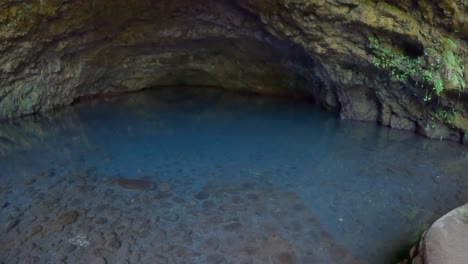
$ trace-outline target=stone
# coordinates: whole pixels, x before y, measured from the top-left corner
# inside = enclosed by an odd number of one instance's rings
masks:
[[[80,247],[88,247],[90,244],[91,243],[87,240],[87,236],[83,234],[79,234],[74,237],[69,239],[68,238],[68,242],[72,244],[73,245]]]
[[[30,227],[26,230],[25,237],[28,239],[34,236],[40,232],[41,232],[43,228],[42,227],[41,225],[34,225]]]
[[[172,193],[168,192],[159,192],[152,197],[157,200],[162,200],[168,198],[170,198],[172,195]]]
[[[226,231],[233,232],[239,231],[242,227],[242,225],[240,223],[236,222],[228,224],[227,224],[223,227]]]
[[[233,196],[231,200],[232,200],[232,203],[237,204],[241,203],[242,201],[241,197],[237,195],[235,196]]]
[[[37,179],[33,178],[32,178],[28,180],[27,179],[26,185],[31,185],[37,182]]]
[[[202,242],[201,245],[201,249],[205,252],[214,251],[218,249],[220,245],[220,243],[219,239],[215,238],[208,238],[208,239]]]
[[[162,218],[160,219],[171,222],[175,222],[179,219],[179,215],[172,211],[165,211],[167,212],[163,212],[160,217]]]
[[[225,257],[219,254],[214,254],[207,256],[205,260],[205,263],[210,264],[219,264],[226,263],[226,261]]]
[[[40,259],[36,256],[35,256],[28,255],[23,258],[25,259],[22,259],[22,263],[29,264],[40,263]]]
[[[19,221],[18,219],[10,219],[10,220],[6,222],[4,228],[5,232],[8,232],[14,228],[18,225]]]
[[[147,253],[143,260],[139,263],[153,263],[164,264],[171,263],[168,261],[168,257],[166,257],[166,256],[154,253]]]
[[[98,217],[95,221],[96,224],[99,225],[103,225],[107,223],[108,221],[109,220],[105,217]]]
[[[106,244],[106,248],[110,249],[114,251],[119,249],[121,246],[122,245],[118,235],[116,234],[118,233],[112,233],[106,236],[105,235]]]
[[[61,252],[65,255],[69,254],[74,251],[77,247],[76,245],[69,243],[71,244],[64,245],[61,250]]]
[[[104,218],[105,217],[107,220],[107,222],[111,222],[111,223],[119,221],[122,215],[122,210],[118,208],[113,208],[105,210],[102,214]]]
[[[100,257],[104,259],[110,259],[116,253],[111,250],[104,248],[95,248],[93,251],[95,257]]]
[[[104,257],[95,257],[88,263],[93,264],[106,264],[108,263]]]
[[[132,254],[129,258],[129,262],[132,263],[141,263],[141,256],[138,254],[134,254],[136,253]]]
[[[212,208],[216,207],[216,205],[213,201],[207,200],[208,201],[204,201],[201,205],[202,208],[205,209],[214,209]]]
[[[209,196],[209,193],[205,192],[200,192],[196,194],[195,193],[194,198],[195,198],[199,200],[203,200],[209,198],[210,194]]]
[[[92,185],[82,185],[78,187],[79,192],[83,193],[84,194],[92,194],[96,187]]]
[[[441,263],[448,264],[458,264],[467,263],[468,257],[468,204],[465,205],[451,211],[436,221],[428,230],[422,238],[421,245],[418,251],[418,255],[414,258],[413,263],[422,263],[423,258],[425,264],[437,264]]]
[[[60,213],[55,220],[55,224],[64,225],[68,225],[73,223],[76,222],[79,216],[79,213],[76,211],[68,211]]]
[[[292,208],[294,209],[292,210],[299,211],[304,211],[306,208],[304,204],[294,204]]]
[[[259,199],[258,195],[254,193],[249,193],[247,196],[248,199],[252,201],[258,201]]]
[[[298,263],[297,258],[294,253],[288,252],[284,252],[277,254],[274,258],[274,259],[273,263],[278,264],[291,264]]]
[[[122,187],[127,189],[146,190],[151,190],[155,188],[156,187],[155,183],[149,180],[141,179],[131,179],[119,178],[117,181],[118,185]]]
[[[182,205],[186,203],[185,199],[184,199],[180,197],[173,197],[173,198],[172,200],[176,203]]]

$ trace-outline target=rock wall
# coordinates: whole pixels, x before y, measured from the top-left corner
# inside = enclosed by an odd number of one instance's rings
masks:
[[[428,0],[407,1],[403,0],[205,0],[194,1],[182,0],[111,1],[105,0],[82,1],[34,0],[28,1],[0,0],[0,119],[41,112],[68,104],[87,96],[132,91],[154,86],[183,85],[205,85],[222,87],[228,89],[270,93],[285,93],[299,91],[312,95],[324,107],[339,111],[342,118],[379,122],[386,126],[414,131],[432,138],[443,138],[468,143],[468,93],[466,89],[467,76],[468,2],[461,0],[432,1]]]
[[[288,39],[302,46],[310,57],[324,66],[333,86],[343,118],[373,121],[377,121],[383,125],[415,131],[432,138],[448,138],[454,140],[468,142],[468,94],[466,90],[467,76],[465,68],[468,61],[467,53],[468,27],[468,2],[457,0],[432,1],[426,0],[411,1],[399,0],[380,1],[376,0],[238,0],[243,7],[258,15],[271,33],[282,39]],[[444,89],[440,93],[434,88],[440,88],[441,81]],[[379,44],[373,46],[373,41]]]
[[[96,0],[92,1],[2,1],[0,8],[0,118],[12,117],[44,111],[69,104],[83,97],[100,94],[133,91],[153,86],[184,85],[195,85],[218,86],[230,89],[264,92],[287,92],[307,87],[318,86],[318,79],[314,77],[315,68],[320,67],[307,58],[301,48],[292,43],[278,40],[264,30],[258,19],[227,0],[183,1],[179,0],[149,1]]]

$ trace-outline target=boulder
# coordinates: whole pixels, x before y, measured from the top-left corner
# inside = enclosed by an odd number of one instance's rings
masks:
[[[468,263],[468,203],[448,213],[436,221],[427,231],[423,236],[420,243],[417,255],[413,259],[412,263],[435,264],[464,264]]]

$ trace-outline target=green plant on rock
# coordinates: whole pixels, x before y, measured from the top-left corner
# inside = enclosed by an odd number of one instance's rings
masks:
[[[446,88],[455,89],[462,91],[466,90],[466,85],[464,81],[464,70],[461,59],[455,55],[457,47],[454,41],[445,38],[441,43],[437,42],[434,47],[425,48],[424,55],[414,58],[405,55],[400,52],[387,49],[375,38],[369,36],[369,46],[373,53],[372,62],[375,67],[388,72],[391,77],[403,82],[411,82],[417,87],[422,88],[426,88],[426,92],[423,98],[425,102],[432,100],[434,92],[439,97]],[[435,49],[443,50],[442,55]]]
[[[428,102],[432,100],[432,95],[427,93],[426,93],[423,99],[424,102]]]
[[[378,56],[374,56],[372,61],[374,66],[378,68],[387,70],[390,72],[391,76],[401,81],[405,81],[408,78],[416,73],[421,70],[420,64],[417,60],[397,52],[386,49],[382,46],[376,38],[369,37],[370,44],[370,48],[378,52],[379,54]]]
[[[458,113],[457,112],[453,107],[452,109],[448,110],[444,109],[440,109],[436,110],[434,115],[432,118],[433,121],[439,121],[445,123],[445,124],[451,126],[453,129],[453,125]]]
[[[435,91],[437,95],[439,95],[443,92],[444,88],[444,85],[442,80],[438,75],[438,77],[433,79],[433,83],[434,87],[433,88]]]
[[[448,38],[444,40],[444,46],[445,46],[443,54],[443,63],[444,67],[442,71],[447,84],[453,88],[457,89],[458,88],[463,91],[466,89],[466,85],[464,81],[464,69],[461,58],[454,54],[457,48],[457,46],[452,40]]]

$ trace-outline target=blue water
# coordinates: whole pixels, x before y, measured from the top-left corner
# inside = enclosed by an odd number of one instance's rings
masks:
[[[413,242],[430,223],[448,211],[468,201],[468,148],[452,142],[432,141],[404,131],[392,130],[369,123],[341,120],[331,113],[323,112],[307,100],[268,98],[228,93],[214,89],[190,88],[154,89],[109,99],[88,102],[40,117],[30,117],[1,125],[0,140],[0,228],[0,263],[15,263],[27,259],[34,263],[88,263],[92,261],[112,263],[391,263],[407,244]],[[116,183],[117,178],[150,180],[158,186],[150,190],[136,190],[124,188]],[[79,216],[56,230],[61,213],[75,210]],[[116,216],[104,212],[108,206],[120,210],[122,215]],[[90,244],[78,245],[72,239],[79,235]],[[110,235],[118,237],[118,246],[109,246]],[[170,190],[160,190],[163,184],[170,184]],[[146,224],[134,224],[143,219],[147,219]],[[136,236],[144,231],[148,236]]]

